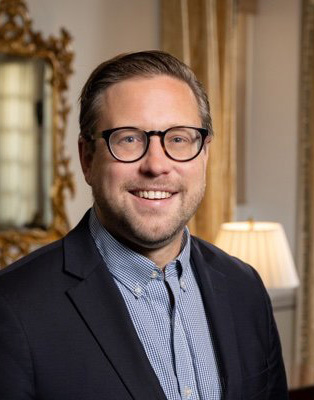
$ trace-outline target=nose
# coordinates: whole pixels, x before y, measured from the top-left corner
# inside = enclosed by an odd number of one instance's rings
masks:
[[[164,174],[168,174],[170,172],[173,161],[167,157],[162,146],[160,137],[156,136],[151,136],[149,146],[147,152],[144,157],[140,161],[140,169],[143,174],[147,175],[156,176]]]

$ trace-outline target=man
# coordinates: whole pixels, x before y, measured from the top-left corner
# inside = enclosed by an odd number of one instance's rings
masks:
[[[252,268],[229,256],[213,246],[189,235],[186,224],[197,208],[204,194],[205,174],[212,131],[206,94],[190,69],[170,55],[162,52],[152,51],[123,55],[102,64],[93,72],[82,91],[81,100],[79,152],[84,175],[94,194],[94,205],[75,229],[62,240],[42,248],[8,268],[0,277],[0,399],[90,400],[107,399],[113,400],[194,399],[212,400],[227,399],[283,400],[288,398],[279,340],[268,296],[258,275]]]

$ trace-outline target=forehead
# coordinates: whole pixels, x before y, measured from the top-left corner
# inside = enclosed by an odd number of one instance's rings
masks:
[[[113,127],[123,123],[132,123],[133,125],[138,121],[137,126],[144,125],[147,121],[148,125],[157,120],[159,124],[163,123],[168,126],[170,124],[180,123],[199,124],[200,120],[198,106],[196,98],[190,86],[185,82],[176,78],[164,75],[159,75],[150,77],[139,77],[127,79],[118,83],[114,84],[107,88],[101,96],[100,107],[100,113],[101,123]],[[152,125],[148,128],[152,129]]]

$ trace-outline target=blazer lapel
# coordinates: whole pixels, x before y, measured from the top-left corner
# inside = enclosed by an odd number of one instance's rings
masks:
[[[150,364],[130,318],[127,309],[120,293],[101,258],[88,229],[88,218],[86,215],[82,222],[64,239],[65,267],[66,272],[76,276],[80,279],[79,283],[68,290],[68,295],[82,318],[85,322],[104,354],[109,360],[134,399],[139,400],[166,400],[164,393]]]
[[[222,260],[217,258],[213,252],[203,245],[200,245],[193,237],[192,242],[192,250],[191,254],[192,264],[199,285],[213,338],[220,366],[225,400],[237,400],[241,399],[241,369],[234,323],[234,319],[229,302],[228,289],[225,275],[219,271],[219,264]]]

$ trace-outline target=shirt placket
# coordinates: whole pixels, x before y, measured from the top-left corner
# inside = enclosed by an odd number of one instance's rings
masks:
[[[195,400],[199,399],[196,386],[193,363],[187,341],[178,310],[178,304],[180,300],[181,290],[185,284],[182,279],[179,281],[177,274],[172,274],[166,279],[173,296],[173,304],[171,321],[172,329],[172,338],[174,362],[179,389],[182,399],[187,400]]]

